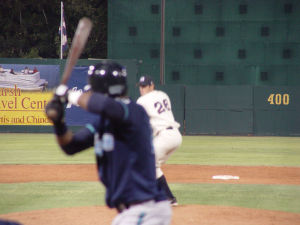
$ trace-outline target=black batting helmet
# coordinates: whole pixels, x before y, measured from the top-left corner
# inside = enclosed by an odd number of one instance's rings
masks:
[[[99,92],[105,94],[107,94],[112,97],[116,97],[125,95],[127,91],[127,86],[126,81],[127,73],[126,68],[119,64],[115,62],[109,61],[103,61],[95,65],[91,65],[89,68],[88,73],[88,81],[91,86],[91,89],[95,92]]]

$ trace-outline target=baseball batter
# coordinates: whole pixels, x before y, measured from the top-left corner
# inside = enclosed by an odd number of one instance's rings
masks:
[[[99,177],[106,188],[106,203],[111,208],[116,208],[119,213],[113,221],[112,225],[166,225],[170,224],[171,216],[171,208],[166,196],[157,186],[155,174],[155,157],[152,145],[152,134],[148,115],[142,107],[126,97],[127,88],[126,79],[127,74],[125,68],[121,65],[117,63],[106,61],[89,67],[88,76],[91,87],[91,91],[82,93],[78,91],[69,91],[66,86],[59,86],[56,91],[56,95],[49,103],[46,108],[46,114],[51,117],[54,125],[54,130],[59,144],[65,153],[70,154],[74,154],[94,146],[98,169]],[[66,98],[69,102],[99,116],[95,122],[90,124],[73,134],[67,127],[64,121],[64,110],[63,103]],[[57,113],[57,117],[50,116],[54,109]]]
[[[141,96],[138,98],[137,103],[143,106],[150,118],[150,122],[153,132],[153,143],[155,152],[156,160],[156,176],[158,183],[160,189],[164,190],[172,204],[174,206],[178,205],[177,201],[171,191],[161,168],[162,164],[164,164],[173,152],[181,145],[182,141],[182,136],[179,130],[180,124],[174,120],[174,117],[172,112],[171,103],[169,96],[164,92],[159,90],[155,90],[155,86],[153,80],[148,76],[142,76],[139,81],[139,88]]]

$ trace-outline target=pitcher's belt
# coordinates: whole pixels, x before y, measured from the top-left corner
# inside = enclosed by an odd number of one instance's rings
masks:
[[[155,133],[154,136],[158,136],[161,131],[166,130],[170,130],[175,129],[171,126],[168,127],[163,129]]]

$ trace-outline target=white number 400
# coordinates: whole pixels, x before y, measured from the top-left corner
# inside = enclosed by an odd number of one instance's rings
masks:
[[[270,97],[269,95],[268,100],[269,104],[273,105],[274,104],[279,105],[283,104],[284,105],[289,105],[289,94],[270,94]]]

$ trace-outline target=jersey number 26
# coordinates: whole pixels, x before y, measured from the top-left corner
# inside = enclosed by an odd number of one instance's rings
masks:
[[[154,103],[154,104],[155,109],[157,109],[158,114],[160,114],[166,111],[166,110],[169,111],[171,110],[169,104],[168,100],[167,99],[163,99],[163,101],[162,102],[158,101]]]

